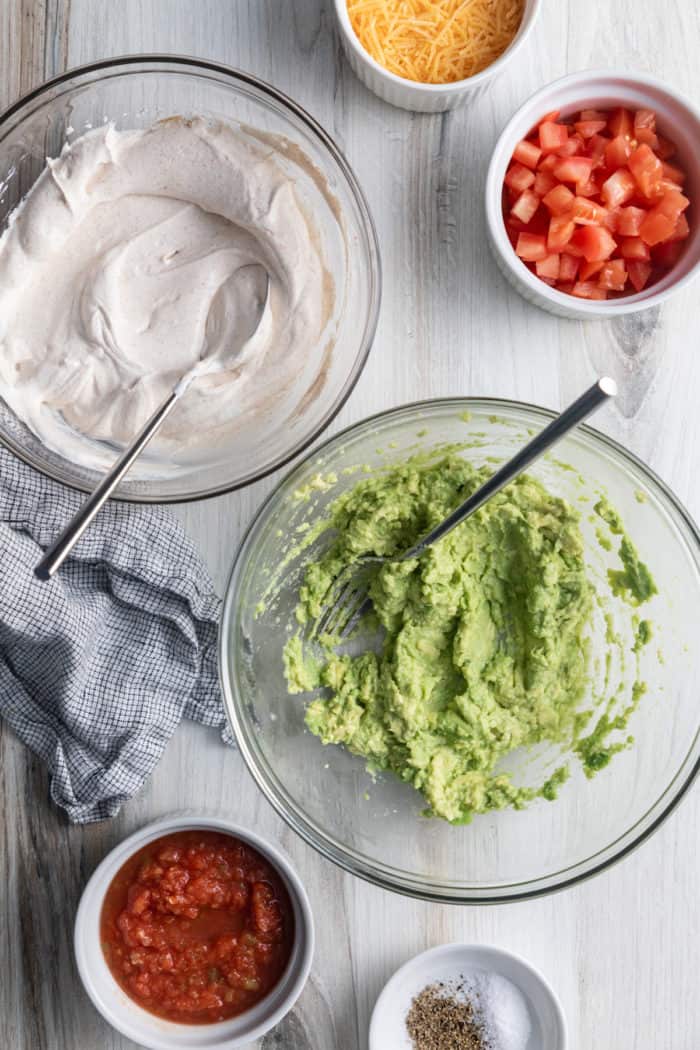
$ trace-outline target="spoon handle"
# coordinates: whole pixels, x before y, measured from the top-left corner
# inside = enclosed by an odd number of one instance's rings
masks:
[[[155,412],[92,493],[85,501],[35,567],[34,573],[40,580],[49,580],[57,570],[100,509],[143,449],[147,445],[178,400],[184,388],[179,384]]]
[[[582,422],[605,402],[617,394],[617,386],[611,378],[602,377],[541,431],[511,459],[497,470],[494,474],[448,517],[409,550],[403,554],[401,560],[417,557],[468,517],[517,476],[524,472],[531,463],[539,458],[572,429]]]

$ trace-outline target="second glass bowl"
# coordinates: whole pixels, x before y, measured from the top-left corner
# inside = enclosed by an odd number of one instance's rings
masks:
[[[313,215],[320,231],[324,260],[336,287],[336,304],[318,346],[308,348],[319,363],[312,375],[302,376],[291,407],[212,442],[194,457],[183,453],[155,472],[144,456],[117,489],[117,497],[144,502],[184,501],[218,494],[252,482],[294,457],[317,437],[343,405],[363,369],[376,328],[380,296],[380,263],[376,234],[364,197],[347,163],[329,136],[300,106],[258,79],[214,63],[159,55],[117,58],[74,69],[34,90],[0,116],[0,230],[45,167],[46,157],[57,157],[66,142],[109,120],[121,129],[147,127],[168,116],[200,116],[240,127],[277,149],[277,160],[293,181],[300,200]],[[32,466],[60,482],[88,491],[95,487],[99,475],[48,449],[0,399],[0,441]],[[118,451],[107,450],[109,463]]]
[[[243,755],[258,785],[289,824],[326,857],[377,885],[421,898],[460,903],[484,903],[520,899],[565,887],[599,871],[627,853],[653,831],[690,785],[700,763],[700,708],[697,701],[700,655],[695,636],[700,613],[700,539],[695,525],[673,495],[649,469],[614,442],[588,427],[581,428],[530,470],[554,493],[580,508],[588,574],[598,588],[617,559],[600,544],[596,531],[602,522],[591,512],[601,493],[607,492],[658,583],[658,594],[639,611],[653,622],[654,640],[641,651],[638,673],[649,689],[629,722],[635,745],[615,756],[609,766],[588,781],[576,762],[556,802],[538,800],[522,811],[504,810],[476,817],[470,825],[458,827],[422,815],[426,802],[417,792],[388,773],[372,779],[361,759],[338,747],[325,746],[304,727],[305,697],[288,695],[281,653],[294,623],[299,581],[315,547],[285,563],[307,522],[323,514],[328,503],[358,480],[345,469],[359,465],[380,468],[435,445],[466,443],[463,455],[479,465],[509,456],[553,417],[549,411],[520,403],[491,400],[455,399],[426,402],[389,411],[344,431],[313,452],[282,482],[258,513],[237,555],[226,592],[220,636],[220,666],[226,708]],[[595,617],[591,637],[593,655],[605,664],[607,627],[602,614]],[[614,623],[628,650],[634,645],[631,609]],[[527,783],[535,776],[529,762],[559,758],[551,754],[522,755]],[[338,480],[327,488],[321,479],[330,475]],[[299,490],[312,494],[310,501],[297,498]]]

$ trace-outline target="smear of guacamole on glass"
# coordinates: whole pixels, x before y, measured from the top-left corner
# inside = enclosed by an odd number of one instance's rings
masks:
[[[587,575],[578,512],[526,474],[515,481],[419,559],[380,567],[369,589],[383,635],[380,648],[354,656],[337,653],[333,638],[324,638],[313,654],[300,633],[289,639],[284,653],[288,690],[297,694],[325,686],[325,694],[308,704],[305,724],[326,744],[341,744],[366,759],[369,769],[390,771],[422,792],[432,814],[454,823],[468,823],[474,814],[510,806],[521,808],[538,795],[552,800],[569,773],[565,763],[537,787],[520,787],[495,767],[512,751],[548,740],[572,749],[590,775],[626,744],[606,745],[607,736],[632,710],[616,718],[601,715],[589,737],[581,735],[587,719],[579,709],[588,681],[587,629],[592,614],[593,590]],[[363,479],[331,504],[326,522],[334,537],[323,554],[307,568],[296,613],[301,626],[314,621],[320,613],[329,587],[340,571],[366,554],[398,555],[440,521],[490,475],[489,467],[479,468],[450,453],[435,461],[415,459]],[[654,593],[653,581],[608,506],[605,519],[629,546],[614,585],[618,593],[627,589],[636,605]]]

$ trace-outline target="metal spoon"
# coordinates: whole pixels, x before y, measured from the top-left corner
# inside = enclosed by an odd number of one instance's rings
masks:
[[[207,357],[207,351],[210,341],[209,333],[205,338],[205,346],[199,361],[178,382],[170,394],[146,423],[93,492],[82,505],[35,567],[34,572],[40,580],[48,580],[53,576],[103,505],[139,455],[157,432],[164,421],[195,379],[203,375],[222,370],[231,364],[229,358]],[[248,276],[258,285],[257,292],[259,309],[252,329],[246,333],[238,333],[243,336],[233,356],[237,360],[243,358],[252,338],[259,328],[269,299],[270,284],[268,272],[261,266],[254,264],[239,268],[226,283],[246,270],[251,272]],[[220,305],[225,306],[226,284],[217,293]]]
[[[324,606],[312,629],[314,635],[328,634],[336,638],[346,638],[370,608],[369,585],[379,566],[387,562],[400,562],[420,557],[429,548],[472,514],[562,438],[617,393],[617,386],[611,378],[603,377],[579,397],[488,479],[446,518],[409,549],[397,555],[387,556],[366,555],[340,573],[329,589]]]

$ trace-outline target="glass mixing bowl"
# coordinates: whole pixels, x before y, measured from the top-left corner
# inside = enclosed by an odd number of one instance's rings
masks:
[[[620,563],[599,541],[600,520],[591,508],[606,491],[656,580],[659,592],[638,611],[653,622],[653,640],[641,650],[635,667],[632,609],[620,601],[609,606],[620,645],[611,647],[603,610],[597,608],[591,628],[593,691],[601,689],[600,667],[611,660],[609,697],[621,683],[620,706],[630,697],[630,674],[645,681],[648,689],[627,726],[636,741],[588,781],[576,760],[556,802],[537,800],[520,812],[509,809],[478,816],[465,827],[422,816],[426,801],[413,789],[387,773],[372,779],[361,759],[336,746],[324,746],[304,726],[305,697],[287,694],[281,653],[292,626],[299,579],[322,539],[294,556],[304,529],[339,494],[358,479],[343,470],[365,464],[376,469],[405,458],[410,452],[453,441],[470,445],[460,453],[479,465],[512,455],[534,429],[541,429],[554,414],[538,407],[497,400],[449,399],[411,405],[375,416],[332,438],[293,469],[259,511],[236,557],[226,592],[220,636],[220,665],[226,709],[243,755],[259,787],[292,828],[330,860],[380,886],[426,899],[464,903],[499,902],[525,898],[568,886],[603,869],[629,852],[655,829],[689,787],[700,763],[700,707],[697,700],[700,660],[696,637],[700,611],[700,534],[685,510],[654,473],[612,440],[583,426],[531,470],[550,490],[580,508],[588,574],[600,593],[607,587],[607,569]],[[561,750],[551,745],[509,756],[513,778],[541,784],[538,772],[561,762]]]
[[[299,198],[318,226],[325,263],[336,287],[336,306],[317,344],[309,349],[309,364],[289,398],[292,407],[239,430],[194,455],[183,453],[169,462],[150,463],[147,449],[117,490],[117,498],[148,502],[182,501],[214,495],[245,485],[276,469],[308,446],[342,407],[363,369],[376,328],[380,295],[380,264],[376,234],[364,197],[347,162],[324,130],[293,101],[252,76],[212,63],[180,57],[149,55],[112,59],[68,71],[27,95],[0,116],[0,230],[45,167],[46,158],[57,156],[66,142],[109,120],[122,129],[147,127],[166,116],[202,116],[238,126],[276,151],[276,159],[293,180]],[[56,480],[84,490],[92,490],[100,476],[45,447],[0,398],[0,440],[25,461]],[[104,449],[105,465],[117,457],[115,449]]]

